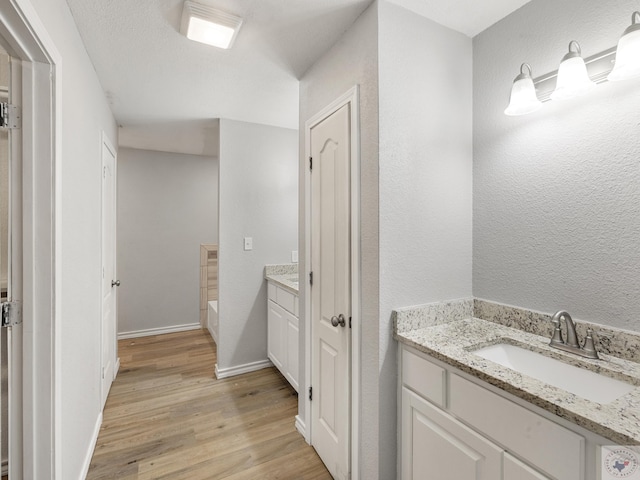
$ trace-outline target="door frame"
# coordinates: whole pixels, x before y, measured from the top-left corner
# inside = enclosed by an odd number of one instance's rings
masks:
[[[102,296],[104,291],[104,282],[110,282],[118,278],[117,271],[117,170],[118,166],[117,157],[117,150],[113,145],[105,131],[102,131],[100,150],[102,155],[102,148],[106,147],[114,157],[113,185],[114,193],[113,205],[114,211],[114,244],[113,259],[114,263],[113,278],[109,280],[103,276],[101,282],[100,297],[100,302],[102,310],[101,321],[101,371],[104,376],[103,352],[104,344],[104,324],[104,304]],[[119,368],[118,348],[117,337],[117,316],[118,288],[115,288],[112,294],[114,295],[114,334],[113,339],[114,345],[112,363],[113,361],[113,376],[112,381],[116,378]],[[104,182],[101,182],[101,216],[101,264],[104,268],[104,254],[103,245],[105,240],[104,221]],[[103,390],[104,386],[104,378],[101,381],[101,402],[103,402],[105,393]],[[102,166],[101,172],[105,168],[104,157],[101,158]],[[102,404],[100,411],[105,407]]]
[[[350,170],[350,202],[351,244],[350,248],[351,264],[351,356],[350,361],[351,371],[350,394],[351,398],[350,453],[350,464],[351,478],[359,479],[360,457],[359,453],[360,397],[360,386],[361,290],[360,285],[361,271],[360,248],[360,136],[359,113],[359,86],[355,85],[346,92],[305,122],[305,172],[304,179],[305,185],[304,204],[305,220],[304,224],[305,242],[305,269],[303,278],[308,279],[311,271],[311,173],[307,161],[311,154],[311,129],[344,106],[350,103],[350,131],[351,135]],[[305,292],[304,322],[305,326],[305,355],[304,392],[308,392],[311,385],[312,363],[311,297],[309,284],[306,280],[299,285]],[[306,441],[311,445],[311,402],[308,395],[305,395],[305,411],[304,420],[305,424],[301,429]]]
[[[61,445],[61,336],[60,332],[61,238],[60,224],[61,214],[61,137],[62,109],[61,56],[34,8],[29,0],[11,0],[0,3],[0,34],[3,46],[8,53],[22,62],[22,243],[23,256],[22,269],[23,334],[22,345],[18,345],[22,352],[22,388],[23,478],[61,478],[61,451],[57,446]]]

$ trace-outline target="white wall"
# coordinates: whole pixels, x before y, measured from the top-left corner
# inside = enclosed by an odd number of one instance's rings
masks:
[[[380,452],[379,479],[395,477],[396,426],[397,344],[392,337],[391,311],[395,308],[472,296],[472,42],[470,38],[387,1],[379,1],[379,39],[380,191],[379,195],[380,235],[380,420]]]
[[[59,310],[61,321],[61,377],[59,381],[62,401],[60,424],[62,443],[55,445],[60,451],[62,479],[79,479],[90,446],[101,407],[100,390],[101,252],[101,135],[103,130],[113,144],[117,144],[117,128],[97,76],[85,50],[65,0],[30,0],[63,59],[58,80],[62,86],[62,131],[60,182],[62,186],[61,205],[62,218],[57,226],[61,237],[61,285]]]
[[[120,126],[119,131],[119,146],[144,150],[179,153],[183,154],[218,157],[219,149],[219,119],[180,121],[151,124]]]
[[[300,205],[305,204],[304,169],[308,167],[304,152],[304,125],[306,121],[355,85],[360,85],[360,121],[361,125],[360,152],[361,161],[360,244],[362,264],[361,269],[361,382],[362,386],[360,448],[362,454],[361,477],[372,480],[378,479],[379,457],[379,435],[378,428],[379,406],[379,390],[378,347],[380,330],[378,293],[379,287],[378,242],[378,86],[377,5],[375,1],[357,20],[344,35],[303,77],[300,84]],[[305,259],[304,209],[300,210],[300,272],[306,271]],[[304,355],[305,321],[300,323],[300,372],[304,371]],[[304,312],[307,299],[306,283],[301,281],[300,312]],[[304,395],[299,398],[300,414],[304,416]],[[385,415],[396,415],[386,411]],[[380,462],[389,458],[385,456]]]
[[[556,70],[570,40],[579,40],[585,58],[613,46],[629,23],[632,11],[638,8],[637,2],[626,0],[607,2],[595,0],[535,0],[474,38],[474,264],[473,287],[475,296],[551,313],[565,308],[578,318],[640,331],[638,316],[640,309],[640,224],[640,171],[638,167],[640,108],[640,91],[637,81],[602,84],[589,96],[564,103],[547,102],[543,109],[531,115],[520,117],[508,117],[503,114],[512,82],[522,62],[531,63],[535,76]]]
[[[291,262],[291,250],[297,250],[297,215],[298,209],[297,156],[298,146],[297,131],[288,129],[222,119],[220,124],[219,197],[219,300],[219,338],[217,356],[218,369],[223,370],[267,359],[267,290],[264,275],[264,264]],[[253,251],[243,251],[243,237],[253,237]]]
[[[218,243],[218,160],[211,157],[124,148],[120,148],[118,159],[118,256],[118,276],[122,283],[118,293],[118,334],[186,325],[199,324],[200,284],[200,243]]]

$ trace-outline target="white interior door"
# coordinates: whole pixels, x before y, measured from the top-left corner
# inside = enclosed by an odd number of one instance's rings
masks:
[[[311,288],[311,306],[312,354],[311,383],[313,396],[311,418],[311,443],[335,479],[348,479],[350,471],[350,356],[351,334],[350,323],[351,307],[350,208],[350,171],[351,167],[350,124],[350,106],[348,103],[311,128],[310,143],[312,160],[311,183],[311,270],[313,274],[313,284]]]
[[[116,372],[116,315],[117,309],[116,302],[118,281],[116,277],[116,154],[114,148],[103,138],[102,151],[102,165],[102,250],[103,268],[102,285],[102,406],[104,407],[110,388]]]

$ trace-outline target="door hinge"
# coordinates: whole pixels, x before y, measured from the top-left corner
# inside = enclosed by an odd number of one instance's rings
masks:
[[[309,279],[310,285],[313,285],[313,272],[310,272],[309,275]]]
[[[310,386],[308,390],[309,401],[312,401],[312,386]]]
[[[1,305],[1,323],[3,327],[8,327],[21,324],[22,322],[22,306],[20,302],[2,302]]]
[[[312,157],[309,157],[309,167],[312,172]]]
[[[349,320],[349,327],[351,330],[352,326],[352,318],[350,315]]]
[[[0,105],[0,128],[7,129],[17,129],[21,128],[21,113],[19,107],[5,102],[1,102]]]

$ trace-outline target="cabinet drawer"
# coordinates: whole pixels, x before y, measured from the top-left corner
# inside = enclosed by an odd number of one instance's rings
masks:
[[[289,292],[277,286],[277,290],[276,294],[277,298],[277,303],[289,312],[294,313],[295,307],[295,300],[296,296]]]
[[[449,411],[458,417],[519,456],[553,477],[564,480],[582,480],[584,476],[584,438],[551,421],[452,373],[449,379]]]
[[[440,407],[444,407],[446,403],[446,370],[432,363],[418,355],[408,350],[403,348],[402,353],[402,380],[405,385]]]

